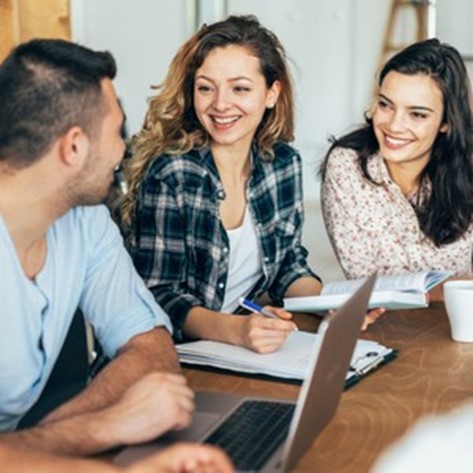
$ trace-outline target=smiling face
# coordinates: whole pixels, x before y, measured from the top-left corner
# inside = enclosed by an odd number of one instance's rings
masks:
[[[407,75],[392,71],[386,75],[381,85],[377,103],[374,110],[372,123],[382,156],[390,169],[397,166],[412,166],[420,172],[428,162],[430,158],[433,144],[439,132],[447,132],[448,125],[443,122],[444,107],[442,93],[438,85],[432,78],[425,74]]]
[[[202,65],[196,72],[194,90],[194,105],[196,116],[201,124],[210,136],[212,146],[222,146],[245,150],[249,149],[253,138],[267,108],[273,108],[279,95],[280,83],[276,80],[269,89],[261,71],[259,59],[242,46],[230,45],[225,47],[217,47],[208,54]]]

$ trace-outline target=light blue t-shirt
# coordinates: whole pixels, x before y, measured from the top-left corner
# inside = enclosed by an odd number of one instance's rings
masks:
[[[56,221],[47,233],[47,256],[44,266],[34,281],[27,278],[20,265],[14,246],[4,222],[0,214],[0,431],[14,430],[21,418],[38,399],[50,375],[64,341],[76,309],[80,307],[91,324],[107,355],[113,357],[119,348],[134,336],[162,325],[171,331],[170,319],[158,305],[136,272],[129,256],[125,249],[118,229],[111,219],[107,208],[103,206],[75,208]]]

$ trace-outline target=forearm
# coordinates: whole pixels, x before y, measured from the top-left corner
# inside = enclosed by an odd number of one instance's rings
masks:
[[[188,314],[185,322],[183,326],[183,330],[186,335],[192,338],[213,340],[241,346],[242,342],[241,332],[242,316],[213,311],[200,306],[196,306],[191,309]]]
[[[295,297],[312,296],[320,294],[322,287],[322,283],[314,277],[303,277],[294,281],[287,289],[285,293],[285,297]]]
[[[103,410],[99,412],[80,415],[38,426],[30,429],[0,435],[1,441],[17,448],[30,448],[36,450],[63,455],[85,456],[107,450],[117,445],[117,441],[113,438],[114,430],[114,422],[113,413]]]
[[[81,459],[74,459],[57,456],[53,456],[32,450],[13,446],[0,445],[0,457],[1,471],[4,473],[30,473],[33,471],[36,473],[63,473],[66,471],[69,473],[117,473],[124,470],[120,467],[110,463]]]
[[[157,328],[151,331],[137,336],[130,340],[120,351],[117,357],[108,364],[83,392],[48,415],[43,422],[55,421],[80,414],[97,411],[104,408],[117,401],[129,386],[146,374],[154,371],[159,372],[180,373],[179,362],[171,338],[166,329],[162,328]]]

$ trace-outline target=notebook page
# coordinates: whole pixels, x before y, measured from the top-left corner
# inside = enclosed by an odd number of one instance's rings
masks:
[[[408,273],[397,275],[390,275],[378,276],[374,289],[374,291],[398,291],[421,292],[427,292],[426,281],[430,271],[423,271],[425,272],[412,273]],[[355,292],[362,284],[365,279],[358,279],[356,280],[352,280],[332,282],[325,285],[322,291],[321,295],[336,294],[350,294]]]

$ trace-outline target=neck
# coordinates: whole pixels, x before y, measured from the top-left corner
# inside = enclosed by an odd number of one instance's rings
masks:
[[[20,260],[24,260],[30,252],[44,242],[45,234],[54,221],[67,211],[67,207],[55,190],[47,189],[54,186],[47,178],[34,170],[25,169],[14,173],[0,173],[0,212],[19,256]]]
[[[222,179],[227,178],[231,178],[231,180],[239,180],[243,179],[246,180],[251,172],[251,168],[250,149],[247,147],[238,150],[220,146],[211,146],[212,154],[214,160],[220,175]]]
[[[426,164],[416,165],[413,163],[394,163],[385,161],[392,180],[399,186],[403,195],[407,195],[416,189],[419,185],[422,172]]]

